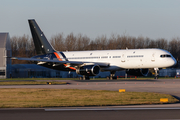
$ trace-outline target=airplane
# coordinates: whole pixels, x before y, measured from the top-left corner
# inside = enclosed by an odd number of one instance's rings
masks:
[[[24,60],[33,61],[35,64],[50,68],[52,69],[66,71],[76,71],[77,74],[82,75],[84,76],[80,78],[84,80],[89,79],[90,76],[94,76],[98,75],[101,70],[101,72],[106,71],[110,71],[110,76],[107,78],[112,79],[118,79],[115,75],[116,70],[117,71],[126,70],[126,73],[131,75],[140,76],[147,76],[148,73],[151,72],[155,75],[155,79],[158,79],[158,74],[160,69],[168,67],[170,67],[176,64],[177,62],[173,56],[168,51],[161,49],[127,49],[127,48],[123,50],[104,50],[82,51],[64,51],[66,52],[60,51],[60,52],[55,50],[48,41],[44,34],[36,22],[35,19],[30,19],[28,20],[33,40],[37,56],[36,56],[29,58],[22,58],[14,57],[11,59]]]

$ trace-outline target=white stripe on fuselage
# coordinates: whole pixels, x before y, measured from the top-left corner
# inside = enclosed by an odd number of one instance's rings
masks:
[[[125,50],[106,50],[88,51],[77,51],[63,52],[68,60],[71,61],[80,61],[97,62],[110,63],[110,66],[112,66],[125,69],[129,69],[148,68],[158,68],[169,67],[175,64],[175,60],[169,52],[165,50],[159,49],[129,49]],[[171,55],[171,57],[165,58],[161,58],[160,55],[164,55],[165,54]]]

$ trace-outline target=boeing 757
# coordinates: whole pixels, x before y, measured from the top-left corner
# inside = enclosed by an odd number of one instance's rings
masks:
[[[90,76],[94,76],[98,75],[101,70],[101,72],[106,71],[110,71],[111,75],[108,77],[111,79],[116,79],[115,74],[116,71],[126,70],[126,73],[137,76],[146,76],[148,73],[150,71],[155,74],[155,77],[157,80],[159,69],[173,66],[177,63],[174,57],[168,51],[161,49],[135,49],[113,50],[104,50],[82,51],[72,51],[60,52],[55,50],[48,41],[44,34],[41,30],[38,25],[34,19],[29,19],[31,20],[28,20],[34,43],[37,55],[31,58],[22,58],[14,57],[13,59],[33,61],[38,65],[58,70],[67,71],[76,71],[77,74],[82,75],[83,75],[83,79],[89,79]]]

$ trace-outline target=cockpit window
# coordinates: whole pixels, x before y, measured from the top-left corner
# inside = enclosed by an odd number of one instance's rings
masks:
[[[164,55],[160,55],[161,58],[164,58],[171,57],[171,55],[165,54]]]

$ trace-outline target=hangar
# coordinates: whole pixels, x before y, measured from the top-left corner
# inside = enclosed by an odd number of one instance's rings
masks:
[[[12,56],[11,49],[10,38],[9,33],[0,33],[0,78],[10,78],[11,76],[11,59],[10,57]]]

